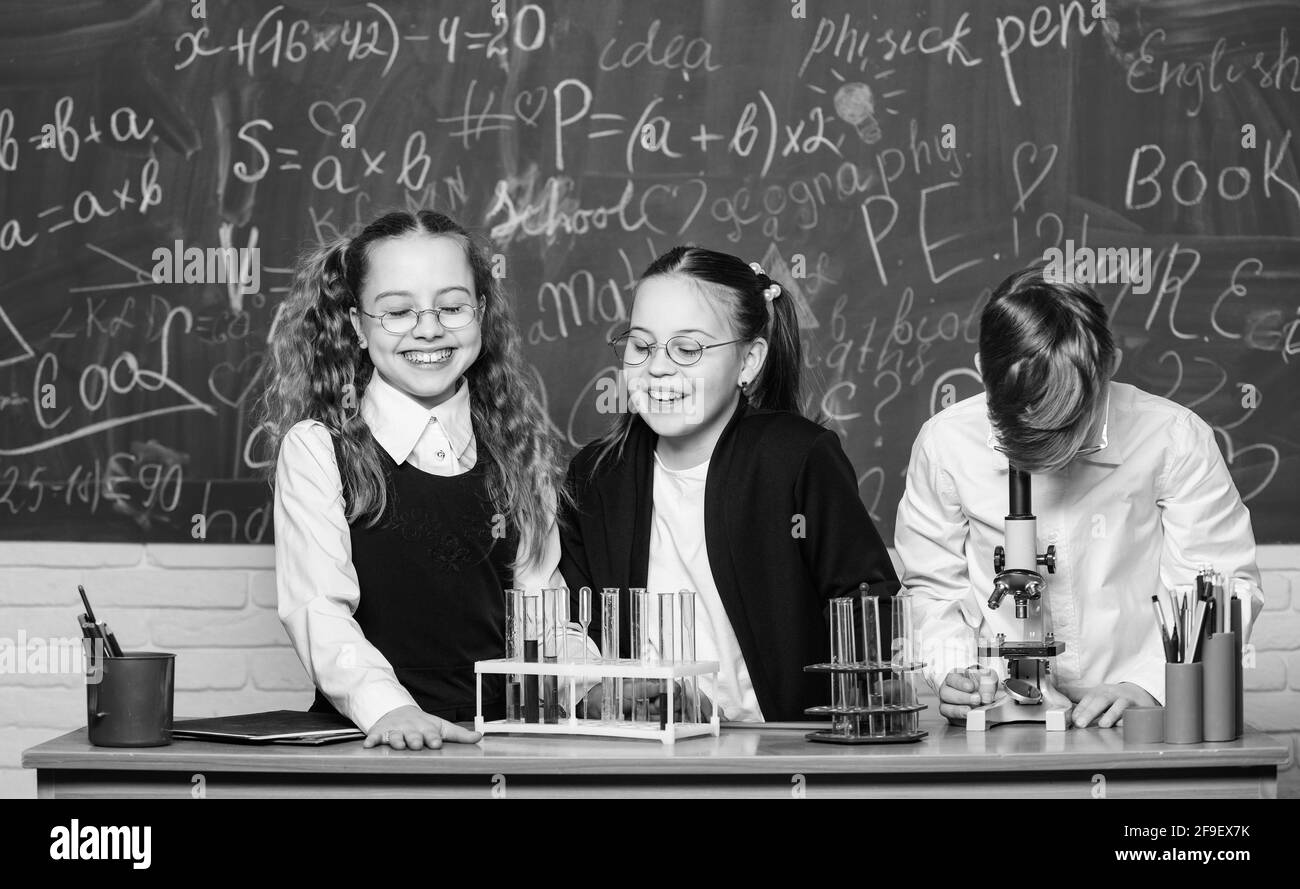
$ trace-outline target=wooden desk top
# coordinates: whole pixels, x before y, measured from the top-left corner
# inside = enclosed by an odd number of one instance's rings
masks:
[[[383,746],[365,750],[359,741],[314,747],[243,745],[181,740],[164,747],[135,749],[91,747],[83,727],[26,750],[21,757],[24,768],[51,769],[253,772],[258,773],[379,773],[392,775],[569,774],[591,775],[857,773],[883,774],[1138,769],[1191,769],[1281,766],[1289,762],[1289,744],[1251,730],[1235,742],[1188,745],[1124,745],[1121,730],[1092,728],[1048,734],[1041,726],[1002,726],[983,733],[969,733],[928,712],[922,715],[922,725],[931,735],[919,743],[847,746],[808,742],[803,735],[813,724],[724,726],[721,736],[684,739],[669,747],[655,741],[589,738],[487,735],[478,745],[447,744],[439,751],[396,751]]]

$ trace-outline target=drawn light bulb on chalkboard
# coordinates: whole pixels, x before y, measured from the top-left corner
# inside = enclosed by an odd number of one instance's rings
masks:
[[[875,100],[871,89],[865,83],[851,82],[842,85],[835,94],[833,101],[836,114],[847,123],[855,127],[862,141],[871,144],[878,142],[882,135],[880,127],[875,115]]]

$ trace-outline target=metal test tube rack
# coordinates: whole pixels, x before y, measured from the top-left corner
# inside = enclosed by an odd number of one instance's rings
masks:
[[[854,620],[854,598],[844,597],[830,600],[831,661],[804,667],[806,672],[827,674],[831,679],[832,704],[807,708],[806,715],[832,718],[831,728],[806,734],[809,741],[843,744],[915,743],[929,734],[918,727],[919,712],[928,708],[916,699],[916,681],[924,664],[915,658],[910,594],[904,592],[885,600],[869,595],[864,583],[857,598],[858,620]],[[890,627],[886,628],[880,614],[882,601],[888,603]],[[855,630],[860,625],[862,641],[859,647]]]

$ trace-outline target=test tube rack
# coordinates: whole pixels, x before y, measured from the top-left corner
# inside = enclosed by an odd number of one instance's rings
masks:
[[[720,721],[716,713],[706,722],[683,722],[674,719],[675,681],[689,677],[712,676],[712,685],[716,688],[719,665],[718,661],[684,661],[642,665],[637,659],[597,660],[565,662],[537,662],[513,659],[494,659],[475,662],[476,705],[475,730],[488,734],[523,734],[599,736],[662,741],[667,746],[679,739],[707,735],[720,735]],[[526,675],[553,676],[567,681],[570,702],[577,700],[578,685],[606,679],[656,679],[664,682],[667,701],[666,720],[662,728],[660,722],[577,718],[571,705],[570,713],[555,723],[483,719],[482,680],[483,675]]]
[[[856,720],[859,726],[865,725],[865,732],[861,729],[845,734],[830,730],[821,730],[808,733],[805,737],[811,741],[840,744],[865,744],[908,743],[918,741],[926,737],[928,732],[917,728],[917,714],[928,706],[920,703],[902,704],[881,703],[873,706],[844,706],[826,705],[807,708],[804,714],[819,717],[842,717]],[[870,663],[825,663],[806,666],[804,672],[851,676],[858,689],[856,697],[860,700],[870,700],[869,687],[872,683],[883,680],[886,675],[903,677],[924,667],[924,662],[902,663],[874,662]],[[878,725],[879,729],[873,730],[872,725]]]

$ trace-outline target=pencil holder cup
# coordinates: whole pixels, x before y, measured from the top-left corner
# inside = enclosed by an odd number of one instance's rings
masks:
[[[1139,744],[1162,743],[1165,737],[1165,708],[1157,706],[1149,707],[1129,707],[1123,711],[1123,739],[1126,745]]]
[[[105,657],[101,646],[91,646],[87,658],[87,727],[91,745],[111,747],[140,747],[163,746],[172,743],[175,654],[152,652],[125,652],[119,657]]]
[[[1200,743],[1203,739],[1202,712],[1203,684],[1203,666],[1201,662],[1185,663],[1165,663],[1166,692],[1165,713],[1165,742],[1173,744]]]
[[[1237,737],[1235,716],[1236,710],[1236,633],[1215,633],[1204,642],[1203,671],[1203,736],[1205,741],[1230,741]]]

